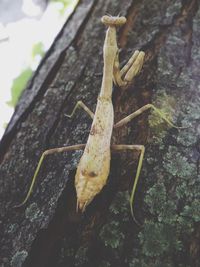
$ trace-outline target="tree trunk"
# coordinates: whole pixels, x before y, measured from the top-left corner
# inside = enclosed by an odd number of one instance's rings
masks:
[[[173,0],[169,1],[127,0],[123,1],[83,0],[78,5],[75,11],[66,23],[40,65],[23,94],[0,145],[0,154],[2,161],[0,169],[1,215],[0,223],[1,235],[0,266],[50,267],[75,266],[86,267],[90,266],[165,267],[199,267],[200,207],[199,160],[200,156],[199,137],[200,106],[199,81],[200,57],[199,49],[200,39],[199,31],[200,23],[200,12],[197,0]],[[134,214],[140,225],[136,224],[130,213],[129,196],[139,155],[131,153],[122,153],[112,154],[111,170],[108,182],[104,189],[87,208],[86,212],[82,215],[76,213],[76,196],[74,186],[74,176],[76,167],[81,155],[81,151],[52,155],[46,158],[39,175],[31,197],[24,207],[17,209],[12,207],[22,201],[28,189],[39,158],[43,151],[50,148],[85,143],[89,133],[91,120],[83,111],[78,111],[72,120],[64,115],[70,113],[78,100],[82,100],[94,111],[101,83],[103,63],[102,50],[106,27],[100,22],[101,16],[107,13],[114,15],[120,14],[127,17],[127,24],[118,31],[118,41],[121,48],[120,56],[124,65],[135,49],[146,51],[145,64],[141,73],[127,90],[122,93],[118,88],[114,88],[113,100],[115,111],[115,122],[146,104],[151,103],[165,111],[175,123],[189,128],[179,130],[170,128],[152,113],[145,113],[124,127],[113,131],[113,144],[144,144],[146,148],[145,158],[134,202]]]

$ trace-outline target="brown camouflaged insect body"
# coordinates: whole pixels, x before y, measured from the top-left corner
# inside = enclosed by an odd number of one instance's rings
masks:
[[[145,54],[141,51],[136,50],[125,66],[120,70],[119,65],[118,50],[116,36],[116,26],[123,25],[126,21],[126,17],[121,17],[103,16],[101,20],[108,27],[104,44],[104,66],[102,83],[95,114],[81,101],[78,101],[71,115],[65,115],[71,119],[78,106],[82,107],[90,116],[93,120],[88,140],[86,144],[82,144],[57,148],[49,149],[43,152],[33,176],[31,184],[27,194],[23,202],[15,207],[23,206],[26,203],[30,196],[39,171],[43,161],[46,156],[52,154],[75,150],[84,149],[84,152],[78,165],[75,180],[75,184],[77,195],[77,210],[79,209],[83,212],[87,206],[106,184],[110,169],[111,147],[111,138],[113,127],[118,127],[128,122],[131,118],[140,113],[136,112],[128,116],[114,125],[114,116],[112,100],[111,101],[113,82],[123,89],[127,87],[135,76],[140,72],[143,64]],[[131,149],[140,150],[141,154],[132,193],[131,200],[134,194],[141,167],[144,151],[143,146],[114,145],[114,150]]]
[[[113,76],[113,67],[116,54],[118,50],[116,40],[116,29],[114,26],[110,26],[107,31],[104,46],[104,69],[101,90],[96,109],[88,140],[84,152],[77,168],[75,179],[75,183],[77,195],[77,207],[83,212],[85,208],[101,190],[104,186],[106,184],[110,169],[110,144],[114,121],[114,117],[113,106],[111,98],[112,94]],[[120,20],[122,19],[116,16],[115,20],[119,26],[119,21],[125,23],[126,19]],[[114,23],[114,17],[112,17],[112,23]]]
[[[119,72],[118,59],[118,50],[116,34],[116,26],[120,26],[127,22],[125,17],[103,16],[101,20],[108,28],[105,39],[103,52],[104,58],[104,63],[103,76],[100,94],[97,105],[90,133],[84,152],[78,165],[75,180],[75,184],[77,195],[77,209],[79,209],[83,212],[86,207],[103,188],[107,181],[110,169],[110,161],[111,155],[110,146],[111,138],[114,122],[114,116],[112,100],[111,99],[112,95],[113,81],[122,87],[127,85],[140,70],[142,66],[144,58],[144,52],[136,51],[120,74]],[[123,81],[122,79],[123,73],[125,74]],[[135,60],[136,64],[132,64]]]

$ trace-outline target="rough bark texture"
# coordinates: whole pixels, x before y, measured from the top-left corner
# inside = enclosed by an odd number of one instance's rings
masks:
[[[14,266],[39,267],[86,266],[169,267],[200,267],[199,257],[200,251],[199,239],[200,235],[200,182],[199,167],[200,149],[199,145],[200,97],[199,72],[200,66],[199,37],[200,12],[197,0],[171,0],[167,1],[157,0],[123,0],[82,0],[66,23],[39,67],[22,96],[1,143],[0,154],[2,161],[0,172],[0,208],[1,212],[0,227],[0,263],[1,267]],[[135,49],[140,49],[146,51],[146,61],[142,72],[131,87],[122,94],[116,87],[113,98],[116,121],[147,103],[153,103],[164,110],[177,124],[190,127],[179,131],[168,127],[152,114],[144,114],[131,123],[113,133],[113,144],[146,144],[146,153],[134,206],[135,215],[141,226],[134,223],[130,214],[129,195],[136,167],[137,154],[123,153],[114,155],[111,164],[111,172],[108,184],[102,192],[91,204],[82,216],[75,212],[76,200],[73,182],[75,169],[81,155],[80,151],[51,156],[45,160],[32,195],[26,206],[19,209],[12,208],[23,199],[30,184],[32,176],[41,153],[48,148],[77,144],[86,142],[91,123],[87,115],[80,111],[71,121],[64,114],[69,113],[77,101],[81,99],[94,111],[102,77],[102,51],[105,28],[100,22],[100,18],[107,12],[114,15],[119,13],[127,17],[128,22],[119,32],[119,44],[122,48],[120,56],[125,63]]]

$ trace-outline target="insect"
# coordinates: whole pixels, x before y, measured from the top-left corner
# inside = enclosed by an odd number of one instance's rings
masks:
[[[121,17],[103,16],[101,20],[108,28],[106,34],[103,51],[104,63],[102,83],[100,93],[98,99],[95,114],[81,101],[78,101],[70,116],[66,115],[71,118],[74,114],[78,107],[82,107],[89,115],[93,120],[87,143],[76,145],[46,150],[42,155],[40,159],[35,172],[28,192],[25,199],[19,206],[24,205],[30,197],[34,184],[42,163],[46,156],[54,153],[58,153],[66,151],[79,150],[83,149],[84,151],[77,168],[75,179],[75,183],[77,198],[77,209],[83,212],[87,206],[102,189],[107,182],[110,169],[111,150],[119,151],[120,150],[135,150],[140,152],[139,160],[135,178],[130,198],[131,212],[133,216],[133,202],[137,184],[141,170],[145,149],[144,145],[127,145],[123,144],[119,145],[111,145],[111,139],[113,128],[121,127],[145,111],[151,108],[164,120],[173,127],[178,128],[170,121],[169,121],[161,111],[151,104],[147,104],[118,122],[114,125],[114,114],[112,100],[112,94],[113,82],[123,89],[124,89],[130,84],[133,79],[140,71],[144,61],[145,53],[142,51],[135,51],[125,66],[120,70],[119,66],[118,49],[116,35],[116,27],[126,23],[126,17]]]

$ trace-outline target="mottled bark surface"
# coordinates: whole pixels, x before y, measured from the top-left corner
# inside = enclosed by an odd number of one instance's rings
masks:
[[[168,1],[154,0],[127,0],[123,1],[99,0],[83,0],[63,28],[23,94],[0,146],[0,154],[2,161],[0,169],[0,208],[1,212],[0,227],[0,266],[39,266],[51,267],[71,266],[88,266],[105,267],[109,266],[146,267],[196,267],[200,265],[199,259],[200,249],[199,239],[200,235],[200,185],[199,164],[200,150],[199,146],[200,96],[199,74],[200,64],[199,44],[200,12],[197,0],[172,0]],[[76,167],[82,151],[50,156],[46,159],[39,176],[31,198],[25,207],[13,209],[24,197],[41,153],[48,148],[77,144],[86,142],[92,120],[80,110],[71,121],[64,115],[70,112],[77,101],[81,99],[94,111],[101,83],[103,62],[102,51],[105,29],[99,18],[107,12],[114,15],[119,13],[127,17],[128,22],[119,32],[120,56],[124,64],[135,49],[145,50],[146,56],[144,68],[131,87],[122,95],[118,88],[114,89],[113,101],[115,108],[115,117],[117,121],[148,102],[162,108],[177,124],[190,127],[182,130],[171,129],[154,115],[147,112],[123,128],[113,131],[113,144],[144,144],[146,148],[145,158],[135,200],[134,209],[135,215],[141,226],[136,225],[130,214],[129,195],[135,171],[138,155],[130,153],[113,154],[109,182],[103,191],[91,204],[83,216],[75,213],[76,199],[73,181]]]

